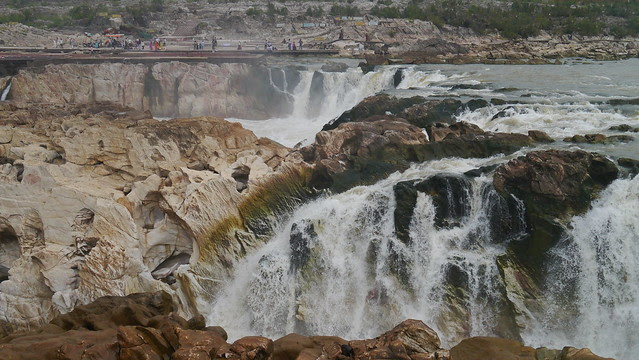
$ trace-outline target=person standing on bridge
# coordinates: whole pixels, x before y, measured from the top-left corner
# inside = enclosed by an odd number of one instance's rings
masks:
[[[297,49],[302,50],[303,48],[303,43],[302,39],[299,39],[299,48]]]

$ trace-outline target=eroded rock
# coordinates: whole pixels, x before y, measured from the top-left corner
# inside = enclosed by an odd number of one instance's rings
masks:
[[[266,139],[260,139],[240,125],[209,117],[163,121],[152,120],[149,113],[104,103],[97,103],[87,106],[63,105],[16,105],[0,108],[0,134],[11,133],[0,146],[4,159],[0,173],[0,192],[4,194],[0,202],[0,265],[9,270],[0,286],[0,297],[8,306],[0,310],[0,315],[18,329],[42,325],[56,315],[105,295],[123,295],[144,290],[164,289],[181,298],[181,313],[189,317],[195,314],[196,303],[187,289],[197,284],[181,275],[180,267],[191,269],[203,253],[210,254],[209,247],[220,246],[221,242],[210,242],[211,229],[231,218],[245,219],[255,224],[270,210],[259,184],[264,181],[279,184],[281,190],[276,197],[282,210],[294,200],[288,196],[290,167],[302,161],[292,158],[287,162],[289,149]],[[218,259],[206,262],[223,274],[229,270],[226,263]],[[243,169],[241,181],[245,188],[239,193],[237,169]],[[253,199],[254,207],[238,205],[247,199]],[[215,164],[214,172],[207,166],[197,167],[192,164]],[[181,281],[189,281],[187,287],[177,286]]]

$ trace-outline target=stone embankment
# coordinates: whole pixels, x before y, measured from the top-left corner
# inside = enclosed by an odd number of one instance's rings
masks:
[[[489,337],[477,337],[466,339],[449,350],[442,348],[437,333],[419,320],[406,320],[387,332],[373,339],[359,340],[347,340],[332,336],[306,336],[293,333],[275,340],[259,336],[246,336],[229,343],[225,330],[218,326],[207,326],[200,315],[187,320],[176,314],[170,296],[163,292],[150,293],[133,294],[126,297],[103,297],[88,305],[80,306],[71,312],[53,319],[50,323],[30,332],[16,334],[0,339],[0,352],[6,360],[47,359],[156,359],[195,360],[216,359],[269,360],[296,360],[317,359],[340,360],[353,359],[362,360],[391,359],[414,360],[483,360],[487,359],[554,360],[606,360],[585,349],[565,348],[561,350],[528,347],[516,341]]]

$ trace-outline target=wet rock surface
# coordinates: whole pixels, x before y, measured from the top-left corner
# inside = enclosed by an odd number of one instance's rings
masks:
[[[411,124],[421,128],[425,128],[430,125],[437,123],[455,123],[454,116],[465,110],[475,110],[489,105],[485,100],[471,100],[465,103],[459,100],[453,99],[432,100],[419,96],[408,98],[398,98],[385,94],[381,94],[366,98],[353,108],[349,110],[323,127],[323,131],[335,129],[341,124],[349,122],[358,122],[375,121],[375,116],[390,115],[406,120]],[[396,74],[401,74],[400,69]]]
[[[335,191],[344,191],[355,185],[369,184],[387,176],[394,171],[405,170],[411,163],[439,159],[448,157],[479,158],[487,157],[499,153],[511,153],[523,147],[532,145],[539,141],[546,141],[538,132],[532,135],[485,132],[475,125],[463,122],[449,123],[436,123],[423,129],[408,123],[403,119],[391,116],[382,117],[372,116],[367,121],[342,123],[332,130],[321,131],[317,134],[315,143],[299,150],[305,161],[316,165],[311,185],[317,189],[329,188]]]
[[[584,135],[575,135],[564,139],[565,142],[577,143],[600,144],[607,144],[622,143],[627,142],[634,141],[634,137],[630,135],[616,135],[608,136],[601,134],[586,134]]]

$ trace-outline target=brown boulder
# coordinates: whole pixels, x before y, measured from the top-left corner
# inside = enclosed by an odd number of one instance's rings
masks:
[[[529,131],[528,132],[528,136],[532,138],[535,141],[541,143],[550,143],[554,142],[554,139],[544,132],[539,130],[531,130]]]
[[[440,341],[436,332],[427,326],[422,321],[410,319],[401,323],[391,330],[383,334],[376,338],[368,340],[357,340],[349,342],[356,359],[409,359],[416,354],[433,354],[440,350]]]
[[[458,345],[450,349],[450,360],[536,360],[536,349],[522,345],[520,342],[506,339],[489,337],[473,337],[471,338],[462,340]]]
[[[541,274],[547,251],[560,239],[564,230],[564,223],[573,215],[582,213],[588,209],[591,202],[603,188],[617,178],[618,170],[614,163],[601,155],[582,151],[546,150],[544,151],[534,151],[510,161],[496,170],[493,179],[493,184],[497,191],[505,197],[512,195],[522,201],[525,207],[525,217],[529,233],[526,238],[510,245],[518,259],[533,276],[537,277]]]
[[[313,336],[309,337],[293,333],[285,336],[275,341],[273,345],[272,360],[316,359],[322,357],[328,359],[335,359],[343,357],[345,351],[350,348],[345,349],[348,345],[347,341],[338,337],[328,336]]]
[[[273,360],[295,360],[304,349],[313,348],[317,347],[317,344],[308,337],[298,334],[292,333],[274,341],[273,346]]]
[[[118,359],[119,345],[116,336],[116,329],[109,329],[101,331],[72,330],[61,334],[25,334],[8,342],[0,345],[0,357],[4,360],[31,360],[35,359],[50,360],[68,359],[73,360],[95,359],[114,360]]]
[[[450,125],[442,123],[438,123],[433,125],[426,128],[430,141],[438,142],[448,138],[454,138],[459,137],[463,135],[480,135],[486,133],[476,125],[465,122],[458,122]]]
[[[562,351],[561,350],[560,360],[615,360],[611,358],[604,358],[596,355],[592,353],[589,349],[585,348],[581,349],[577,349],[572,347],[564,347]]]
[[[608,136],[601,134],[588,134],[584,135],[576,135],[569,137],[564,138],[564,142],[580,143],[597,144],[606,144],[620,142],[629,142],[634,140],[634,137],[629,135],[618,135]]]
[[[178,347],[172,357],[175,360],[207,360],[211,358],[211,354],[216,354],[218,350],[227,345],[226,341],[216,334],[208,331],[190,330],[178,329],[176,331],[178,339]]]
[[[235,341],[230,347],[230,352],[243,360],[261,360],[270,358],[274,349],[273,340],[259,336],[247,336]],[[233,358],[233,355],[229,356]]]
[[[493,181],[495,188],[501,192],[512,192],[521,199],[531,197],[536,200],[551,202],[554,207],[564,208],[568,206],[575,206],[582,210],[589,205],[593,189],[600,189],[616,179],[618,171],[613,162],[598,154],[581,151],[547,150],[530,152],[525,156],[512,160],[496,170]],[[551,213],[556,215],[557,211]]]
[[[220,326],[207,326],[209,327],[205,327],[204,330],[207,331],[211,332],[217,335],[226,341],[227,339],[228,341],[228,335],[226,331]]]
[[[117,330],[117,338],[120,348],[120,355],[122,359],[139,360],[152,360],[156,359],[161,360],[172,353],[171,345],[163,337],[161,331],[151,328],[140,326],[120,326]]]
[[[170,295],[165,292],[131,294],[125,297],[117,296],[109,296],[100,298],[89,304],[77,306],[74,310],[66,314],[61,315],[51,321],[51,324],[56,325],[62,329],[67,330],[79,329],[98,330],[113,328],[124,325],[138,325],[147,326],[148,321],[153,317],[159,315],[165,315],[173,311],[173,303]]]
[[[420,129],[403,121],[395,120],[378,120],[371,122],[360,122],[346,123],[339,126],[336,130],[319,132],[316,136],[314,147],[318,158],[321,159],[331,158],[341,154],[349,155],[366,156],[378,149],[384,146],[396,144],[419,144],[427,142],[426,138]]]

